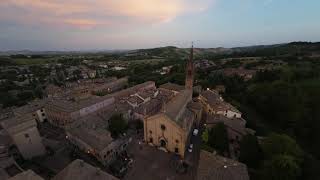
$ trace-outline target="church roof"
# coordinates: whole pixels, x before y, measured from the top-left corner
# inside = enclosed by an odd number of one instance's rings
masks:
[[[200,154],[200,158],[199,163],[197,174],[197,180],[249,180],[249,176],[248,174],[246,165],[242,163],[221,156],[205,151],[202,150]]]
[[[184,90],[179,93],[166,104],[165,110],[165,114],[173,120],[177,121],[179,117],[183,112],[181,111],[184,111],[189,101],[191,100],[192,96],[192,91],[190,90]]]

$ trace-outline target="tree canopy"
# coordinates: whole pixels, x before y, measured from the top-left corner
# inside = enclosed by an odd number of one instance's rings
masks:
[[[121,134],[125,133],[127,129],[128,125],[126,120],[125,120],[121,114],[114,114],[114,116],[113,114],[109,120],[109,131],[110,131],[112,136],[114,137],[118,137]]]

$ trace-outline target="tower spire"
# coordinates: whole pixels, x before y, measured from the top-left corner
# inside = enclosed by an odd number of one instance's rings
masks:
[[[191,61],[192,63],[193,59],[193,49],[194,45],[193,44],[194,44],[192,40],[192,44],[190,51],[190,54],[189,61]]]
[[[192,47],[191,45],[189,60],[187,61],[186,68],[186,72],[185,89],[187,89],[192,90],[193,88],[194,71],[193,58],[193,52],[194,50],[193,45],[193,41],[192,43]]]

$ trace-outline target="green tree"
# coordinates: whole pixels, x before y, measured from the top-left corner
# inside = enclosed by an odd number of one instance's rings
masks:
[[[240,146],[240,155],[239,160],[247,165],[248,167],[257,168],[260,162],[262,156],[262,152],[257,139],[254,135],[248,134],[241,139]]]
[[[301,173],[301,167],[303,160],[303,152],[295,140],[288,136],[289,135],[271,133],[262,143],[262,148],[266,158],[263,168],[263,179],[280,180],[296,180]]]
[[[301,170],[300,166],[297,162],[293,156],[287,155],[275,155],[277,156],[273,156],[271,160],[267,160],[264,165],[263,172],[263,179],[270,180],[293,180],[297,179],[300,175],[301,174]]]
[[[210,130],[209,135],[208,142],[209,146],[213,147],[214,148],[220,153],[222,154],[226,152],[228,153],[229,151],[229,144],[227,130],[224,124],[225,123],[219,123],[216,125]]]
[[[209,135],[209,130],[206,128],[202,135],[202,141],[207,144],[208,143]]]
[[[280,134],[272,133],[263,141],[262,146],[263,151],[266,156],[271,157],[277,155],[290,155],[294,157],[298,160],[302,160],[301,159],[303,155],[303,152],[300,147],[296,142],[296,141],[287,135],[283,134]]]
[[[111,133],[111,134],[113,137],[117,137],[121,134],[126,132],[127,128],[128,127],[127,122],[123,117],[121,114],[114,114],[109,120],[109,129]]]

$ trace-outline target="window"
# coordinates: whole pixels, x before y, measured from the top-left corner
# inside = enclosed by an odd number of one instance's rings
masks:
[[[41,109],[41,112],[43,112],[43,109]]]
[[[177,148],[175,148],[175,153],[179,153],[179,149]]]
[[[25,138],[29,138],[29,134],[25,134],[25,136],[24,134]]]
[[[153,143],[153,138],[150,138],[149,141],[151,143]]]
[[[174,142],[179,143],[179,140],[177,140]]]
[[[161,130],[164,130],[162,131],[166,130],[166,129],[165,125],[161,125]]]
[[[152,134],[152,131],[150,130],[149,129],[149,133]]]
[[[44,112],[43,114],[42,112],[42,116],[45,116]]]

